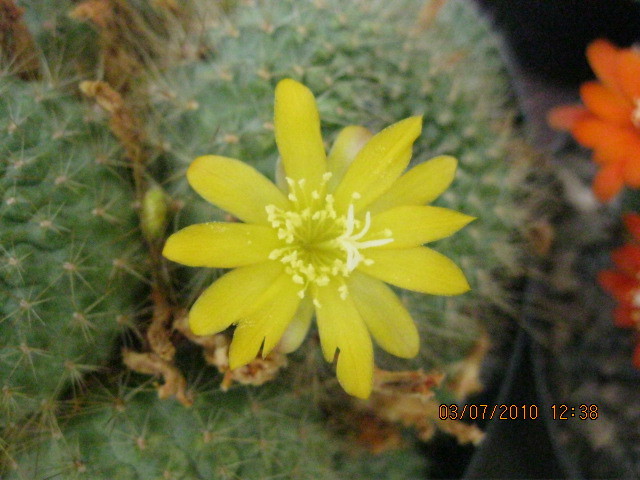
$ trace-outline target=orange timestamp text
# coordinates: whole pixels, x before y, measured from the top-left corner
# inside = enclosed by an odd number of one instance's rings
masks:
[[[540,410],[537,404],[496,404],[492,405],[486,404],[441,404],[439,407],[439,419],[444,420],[489,420],[493,419],[504,420],[534,420],[538,419]],[[582,420],[594,420],[598,418],[598,406],[594,404],[582,404],[578,406],[572,406],[564,404],[554,404],[550,406],[551,412],[551,418],[554,420],[568,420],[572,418],[576,418]]]

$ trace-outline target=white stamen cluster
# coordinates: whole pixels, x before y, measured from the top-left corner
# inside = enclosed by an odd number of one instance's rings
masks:
[[[273,205],[266,206],[268,221],[277,232],[278,238],[283,241],[283,246],[272,251],[268,257],[272,260],[278,260],[286,266],[286,271],[301,288],[298,294],[302,299],[309,284],[325,286],[335,277],[346,278],[361,262],[370,265],[373,261],[364,257],[360,250],[387,244],[393,241],[390,230],[383,233],[386,238],[360,241],[369,232],[371,225],[371,213],[366,211],[364,222],[356,219],[354,205],[350,204],[346,215],[337,215],[333,194],[326,194],[326,184],[332,174],[326,172],[321,183],[317,188],[310,191],[304,178],[296,182],[288,177],[289,192],[288,197],[291,203],[291,209],[286,211]],[[344,281],[339,288],[340,298],[347,299],[348,289]],[[360,196],[355,192],[352,197],[356,199]]]

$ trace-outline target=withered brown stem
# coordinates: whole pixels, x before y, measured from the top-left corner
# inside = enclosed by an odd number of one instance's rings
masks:
[[[39,77],[40,71],[40,66],[36,44],[31,34],[22,19],[24,9],[17,6],[13,0],[0,0],[0,51],[3,63],[7,63],[18,76],[26,80],[31,80]]]
[[[171,396],[175,396],[177,400],[185,406],[191,406],[193,402],[192,394],[187,391],[187,384],[184,377],[175,365],[161,358],[154,353],[142,353],[124,349],[122,353],[123,357],[123,362],[132,370],[138,373],[163,376],[164,384],[158,387],[158,394],[161,399],[167,398]]]
[[[144,123],[126,103],[122,95],[104,81],[84,81],[80,83],[80,88],[84,95],[95,100],[99,106],[109,114],[109,125],[114,135],[123,146],[128,163],[131,167],[135,190],[136,204],[141,205],[149,184],[145,176],[145,169],[149,159],[149,153],[145,147],[147,137],[145,133]],[[161,253],[161,247],[164,239],[147,239],[147,243],[151,264],[153,314],[146,336],[151,353],[142,355],[148,355],[147,361],[161,361],[165,372],[173,378],[179,373],[175,367],[171,370],[166,370],[175,354],[175,348],[171,341],[170,325],[173,313],[176,309],[170,303],[170,288],[165,272],[164,263]],[[134,358],[129,351],[129,359]],[[163,392],[168,390],[163,386]]]

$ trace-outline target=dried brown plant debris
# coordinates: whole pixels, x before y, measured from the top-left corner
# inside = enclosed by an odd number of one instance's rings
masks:
[[[455,437],[460,445],[470,444],[477,445],[484,439],[484,432],[475,425],[456,420],[439,420],[437,423],[437,427],[441,430]]]
[[[162,42],[146,23],[143,17],[137,12],[124,0],[88,0],[81,3],[72,10],[71,17],[78,20],[92,23],[98,31],[100,52],[106,81],[118,91],[124,93],[128,92],[137,78],[141,77],[146,68],[152,60],[159,60]]]
[[[151,297],[153,308],[150,323],[146,333],[147,345],[151,352],[139,353],[126,350],[123,355],[125,364],[134,371],[147,374],[162,375],[166,383],[159,388],[160,398],[175,395],[183,404],[189,404],[192,400],[185,394],[186,382],[176,367],[171,363],[175,355],[175,347],[171,340],[171,321],[176,308],[170,304],[168,282],[165,277],[164,262],[161,256],[162,238],[152,239],[147,238],[148,251],[152,268],[152,286]],[[79,88],[84,95],[95,100],[100,107],[108,113],[110,128],[123,147],[129,164],[132,170],[136,193],[136,202],[141,205],[149,186],[144,171],[150,155],[145,147],[146,137],[144,124],[120,93],[104,81],[82,81]]]
[[[226,371],[221,385],[222,390],[226,391],[234,382],[245,385],[259,386],[274,379],[277,375],[281,368],[286,367],[288,363],[285,354],[274,351],[264,358],[258,357],[246,365],[235,369]]]
[[[146,335],[151,351],[166,361],[170,361],[174,359],[176,349],[171,340],[171,333],[169,329],[169,324],[172,317],[172,309],[164,295],[159,290],[155,289],[152,293],[152,298],[154,307],[151,322],[147,330]]]
[[[184,1],[172,0],[151,0],[152,6],[156,9],[162,10],[166,10],[170,12],[177,17],[181,17],[186,15]]]
[[[388,371],[376,368],[374,372],[373,387],[373,392],[384,395],[386,394],[416,396],[422,398],[429,398],[433,396],[433,387],[439,386],[444,378],[444,374],[436,373],[426,374],[420,370],[414,371]]]
[[[141,89],[136,87],[149,73],[163,70],[179,61],[191,58],[197,58],[202,47],[198,33],[202,30],[203,19],[201,15],[208,16],[212,13],[192,12],[192,1],[160,0],[150,0],[150,8],[139,9],[133,6],[126,0],[86,0],[79,3],[70,14],[72,18],[92,24],[97,31],[102,66],[105,80],[123,95],[134,93],[140,98]],[[215,2],[211,2],[210,10],[215,12]]]
[[[447,1],[448,0],[426,0],[426,1],[419,13],[416,28],[419,31],[423,31],[429,28],[434,22],[438,14]]]
[[[490,347],[490,340],[487,333],[483,332],[476,341],[474,346],[465,358],[448,368],[448,379],[447,386],[448,390],[452,392],[457,400],[462,400],[473,394],[481,391],[484,387],[480,380],[480,375],[482,364]]]
[[[555,240],[555,230],[552,224],[547,219],[540,219],[533,222],[526,232],[526,237],[534,253],[541,257],[547,257],[550,253]]]
[[[456,420],[440,419],[440,402],[436,397],[433,389],[443,384],[445,376],[440,372],[426,373],[419,371],[407,371],[391,372],[378,369],[374,372],[374,387],[371,397],[365,401],[359,401],[355,404],[354,423],[359,432],[358,439],[366,448],[375,453],[399,447],[400,427],[413,428],[421,441],[429,441],[438,429],[456,437],[459,443],[479,443],[483,437],[482,431],[476,426]]]
[[[136,168],[140,168],[147,161],[147,155],[145,151],[146,136],[143,122],[139,119],[134,111],[125,102],[121,94],[108,83],[103,81],[82,81],[79,86],[83,94],[89,98],[95,99],[99,106],[103,108],[110,116],[109,126],[124,148],[127,157],[131,163],[136,176]]]
[[[159,398],[164,399],[173,396],[182,404],[187,407],[193,405],[193,399],[191,393],[187,391],[187,383],[184,377],[176,366],[165,360],[153,353],[140,353],[125,349],[122,351],[124,363],[127,367],[136,372],[144,374],[161,376],[164,380],[164,384],[158,386],[158,392]]]
[[[483,389],[479,377],[482,362],[490,346],[489,337],[485,332],[478,339],[466,358],[449,368],[448,378],[440,372],[426,373],[415,371],[391,372],[377,369],[374,373],[374,386],[371,398],[363,403],[365,410],[374,413],[381,421],[399,424],[416,430],[419,438],[424,441],[429,440],[437,429],[455,436],[460,444],[472,443],[477,444],[483,439],[483,433],[477,426],[460,421],[440,418],[440,401],[435,397],[434,388],[444,386],[459,401]]]
[[[368,451],[376,455],[401,448],[404,444],[402,433],[397,425],[383,421],[375,415],[370,413],[364,413],[356,418],[357,443],[365,447]]]
[[[38,78],[40,71],[40,67],[37,48],[33,38],[22,19],[24,9],[17,6],[13,0],[0,0],[0,52],[3,64],[9,65],[11,71],[15,72],[18,76],[26,80]]]
[[[221,384],[222,391],[227,391],[234,382],[246,385],[259,386],[275,378],[280,370],[288,365],[286,355],[276,351],[272,352],[264,358],[258,357],[246,365],[233,370],[229,369],[228,354],[230,340],[228,336],[222,333],[206,336],[197,336],[190,331],[188,324],[188,313],[183,310],[182,315],[178,315],[174,323],[174,328],[180,332],[191,341],[203,347],[203,355],[206,362],[214,366],[224,375]]]

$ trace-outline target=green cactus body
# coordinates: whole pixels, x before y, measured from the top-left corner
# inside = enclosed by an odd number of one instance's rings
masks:
[[[144,267],[131,263],[140,241],[136,232],[131,190],[124,171],[116,167],[120,152],[114,140],[85,120],[83,106],[56,87],[42,83],[26,84],[3,76],[0,80],[0,141],[3,151],[0,173],[0,333],[3,348],[0,353],[0,423],[3,427],[27,422],[25,415],[49,408],[55,412],[55,399],[70,387],[81,388],[84,373],[98,369],[113,352],[114,341],[125,326],[121,321],[141,300],[140,282],[132,274]]]
[[[199,198],[186,182],[185,170],[197,155],[213,154],[242,159],[274,179],[277,156],[272,124],[274,88],[278,80],[289,76],[307,85],[317,98],[325,139],[332,141],[344,125],[363,125],[374,132],[411,115],[424,115],[424,131],[414,147],[414,163],[445,153],[460,159],[457,179],[436,203],[479,218],[454,237],[438,242],[434,247],[463,267],[473,289],[463,297],[443,298],[403,293],[422,336],[421,354],[414,361],[401,360],[376,352],[377,364],[387,369],[442,368],[465,357],[479,335],[482,313],[508,297],[495,273],[517,273],[519,247],[512,233],[522,227],[522,217],[513,213],[521,179],[511,176],[513,135],[506,95],[507,83],[492,35],[467,1],[449,0],[429,26],[417,31],[413,23],[424,1],[379,2],[324,0],[314,2],[284,1],[239,2],[226,14],[205,0],[193,0],[191,7],[201,13],[199,30],[185,49],[202,52],[201,58],[165,70],[153,69],[141,83],[151,103],[147,125],[157,156],[148,171],[161,185],[173,214],[169,232],[196,223],[225,219],[223,213]],[[108,133],[79,122],[81,115],[73,102],[27,100],[14,89],[36,88],[8,85],[2,98],[2,116],[32,119],[31,111],[61,123],[74,136],[62,136],[55,145],[45,127],[24,129],[21,138],[3,128],[3,145],[16,154],[39,152],[19,170],[10,162],[1,167],[3,200],[0,241],[4,248],[1,274],[5,309],[0,333],[15,352],[30,334],[38,335],[37,348],[51,350],[47,363],[32,370],[19,369],[8,354],[0,358],[10,378],[25,377],[15,388],[32,399],[31,412],[42,399],[55,399],[62,381],[50,358],[96,366],[105,358],[119,329],[116,315],[132,311],[139,303],[130,286],[141,267],[132,263],[139,245],[130,204],[130,186],[107,165],[95,166],[95,158],[111,159],[118,153]],[[94,392],[81,399],[62,424],[60,433],[39,444],[17,444],[8,478],[46,477],[107,479],[204,478],[421,478],[424,461],[415,449],[352,461],[344,454],[347,443],[333,439],[322,420],[316,403],[292,391],[309,375],[309,348],[290,356],[289,374],[264,387],[234,387],[227,393],[207,391],[198,395],[191,410],[146,391],[98,398]],[[176,268],[173,278],[181,306],[188,307],[219,272],[203,269]],[[88,332],[65,323],[76,311],[93,320]],[[66,258],[78,258],[84,281],[63,270]],[[56,190],[60,167],[73,181],[69,193]],[[98,200],[119,223],[89,215]],[[30,391],[34,371],[52,384],[46,394],[41,385]],[[59,230],[38,229],[38,222],[55,215]],[[190,377],[214,375],[201,367],[191,367]],[[22,300],[33,303],[33,318],[19,308]],[[179,349],[177,362],[184,372],[190,368]],[[51,345],[63,338],[63,356]],[[14,258],[32,262],[16,270]],[[185,42],[184,32],[176,32],[176,41]],[[67,295],[73,278],[75,294]],[[40,322],[52,322],[46,331]]]
[[[71,80],[82,74],[92,71],[96,68],[97,37],[89,25],[82,23],[70,18],[69,14],[75,2],[69,0],[58,0],[54,3],[46,0],[30,0],[26,1],[16,0],[15,3],[24,10],[23,18],[37,45],[37,56],[40,63],[40,76],[44,79],[59,82],[59,87],[73,88],[75,82]]]
[[[173,229],[196,223],[222,219],[222,213],[197,196],[187,184],[184,171],[198,155],[211,154],[240,158],[273,179],[277,155],[272,126],[274,85],[281,79],[289,76],[307,85],[316,96],[326,140],[332,140],[341,128],[350,124],[363,125],[375,132],[410,115],[424,115],[423,133],[414,147],[414,162],[419,163],[439,154],[455,155],[460,161],[456,181],[436,203],[479,218],[458,235],[435,244],[436,249],[459,263],[468,276],[473,290],[460,299],[404,294],[422,333],[423,347],[416,362],[398,361],[386,356],[383,365],[406,369],[439,367],[460,359],[479,335],[478,314],[482,306],[495,305],[507,296],[494,272],[515,272],[518,262],[513,231],[522,225],[513,208],[519,188],[518,178],[510,178],[514,162],[508,149],[514,140],[506,93],[508,85],[493,38],[475,10],[464,2],[450,1],[441,10],[436,20],[422,31],[416,31],[413,22],[424,2],[411,1],[372,5],[368,2],[282,2],[241,2],[229,17],[218,13],[206,37],[212,48],[211,59],[182,67],[150,82],[157,113],[158,137],[167,151],[162,159],[173,171],[164,186],[182,208],[175,217]],[[188,304],[209,281],[207,269],[179,271],[191,280],[187,293]]]
[[[263,388],[260,392],[244,387],[225,393],[220,391],[200,394],[191,408],[185,408],[173,400],[161,401],[153,391],[130,391],[120,396],[86,398],[83,410],[88,413],[78,415],[65,426],[64,437],[50,439],[37,450],[26,456],[7,478],[14,479],[43,477],[59,475],[65,479],[89,478],[93,480],[166,479],[264,479],[271,478],[340,479],[353,469],[352,462],[370,463],[366,469],[372,476],[357,474],[348,478],[423,478],[423,461],[418,455],[404,455],[401,462],[374,462],[369,454],[345,453],[343,443],[330,436],[323,426],[319,412],[312,403],[291,393],[289,385],[271,385]]]

